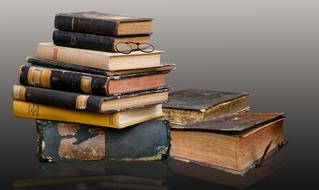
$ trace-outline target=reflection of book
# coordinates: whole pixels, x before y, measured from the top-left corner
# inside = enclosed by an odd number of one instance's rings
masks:
[[[189,163],[173,159],[169,159],[168,162],[169,170],[174,173],[210,182],[218,184],[222,184],[239,188],[245,188],[261,180],[272,173],[273,173],[280,169],[284,164],[284,159],[285,147],[275,154],[264,161],[263,161],[261,165],[253,170],[250,171],[243,176],[223,171],[218,169],[202,166],[197,164]]]
[[[106,128],[77,124],[46,121],[37,121],[38,137],[38,157],[43,161],[53,162],[63,160],[128,160],[132,161],[137,160],[159,160],[167,158],[170,146],[170,136],[169,128],[167,121],[158,119],[145,122],[120,130],[116,129]]]
[[[109,162],[97,161],[88,162],[78,161],[76,162],[61,162],[49,164],[45,163],[40,163],[36,173],[38,177],[31,179],[16,180],[13,185],[15,190],[22,189],[33,189],[31,190],[40,189],[102,189],[109,188],[132,189],[166,189],[166,181],[165,179],[167,170],[167,166],[165,163],[152,161],[146,162],[115,162],[113,161]]]
[[[189,90],[184,90],[173,92],[169,94],[169,98],[167,103],[163,104],[163,111],[166,118],[173,124],[183,124],[200,121],[212,118],[223,116],[240,112],[244,112],[249,110],[248,101],[248,94],[244,93],[203,90],[191,89]]]
[[[281,113],[242,113],[224,117],[185,125],[175,126],[171,133],[172,139],[172,146],[170,154],[174,158],[203,165],[222,169],[222,170],[242,175],[260,163],[265,157],[275,152],[285,144],[286,142],[283,132],[283,125],[284,115]]]

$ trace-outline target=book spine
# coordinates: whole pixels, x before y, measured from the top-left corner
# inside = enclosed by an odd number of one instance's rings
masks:
[[[110,59],[106,56],[101,54],[95,53],[94,52],[89,50],[85,51],[80,51],[77,49],[73,48],[69,48],[60,46],[56,46],[39,43],[37,47],[36,54],[38,58],[52,60],[63,62],[65,63],[78,65],[98,69],[105,70],[109,70],[108,66],[109,60]]]
[[[92,95],[83,94],[68,92],[49,89],[18,85],[13,85],[13,96],[14,100],[30,102],[40,104],[59,107],[70,109],[82,110],[92,112],[101,112],[101,105],[103,100],[103,97],[96,96]]]
[[[62,46],[77,48],[87,49],[92,50],[103,51],[112,52],[116,52],[115,48],[114,47],[115,39],[114,37],[106,36],[91,34],[80,33],[74,32],[55,30],[53,33],[53,41],[55,45]]]
[[[104,35],[117,36],[118,34],[118,22],[116,21],[107,20],[103,20],[84,18],[73,17],[69,16],[57,15],[55,17],[55,28],[58,29],[68,31],[74,31],[86,33],[100,34]]]
[[[49,88],[66,91],[70,91],[82,93],[93,94],[97,95],[108,96],[107,87],[109,79],[108,77],[96,75],[91,75],[83,73],[64,70],[47,68],[43,67],[39,67],[27,65],[23,65],[20,67],[19,78],[20,83],[28,85],[46,88]]]
[[[41,121],[37,120],[37,126],[39,139],[38,144],[39,148],[38,155],[41,161],[53,162],[63,160],[138,160],[160,160],[165,159],[168,157],[170,146],[170,130],[169,123],[164,120],[151,120],[120,130],[108,128],[101,128],[92,126],[70,123],[47,121]]]
[[[118,128],[122,128],[119,124],[118,117],[118,113],[106,114],[100,114],[96,113],[65,109],[61,108],[32,103],[28,102],[13,100],[13,115],[17,117],[37,119],[41,119],[50,120],[70,122],[79,123],[98,126],[105,127]]]

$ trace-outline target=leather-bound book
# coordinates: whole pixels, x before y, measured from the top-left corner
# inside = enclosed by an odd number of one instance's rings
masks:
[[[283,126],[284,117],[283,113],[241,113],[225,117],[212,119],[205,121],[184,125],[173,126],[171,134],[171,142],[172,146],[171,151],[171,156],[176,159],[201,165],[220,169],[229,172],[241,175],[260,164],[263,160],[273,154],[287,142],[284,135]]]
[[[63,160],[126,160],[130,161],[137,160],[159,160],[166,159],[168,156],[170,145],[170,130],[168,122],[160,119],[156,119],[141,123],[121,130],[115,129],[84,125],[71,123],[37,120],[38,138],[38,156],[41,161],[53,162]]]
[[[163,109],[166,119],[170,121],[173,124],[185,124],[205,120],[210,118],[214,118],[241,112],[245,112],[249,110],[248,101],[248,93],[229,92],[219,91],[206,90],[192,89],[187,90],[182,90],[170,93],[167,103],[163,104]]]
[[[68,31],[75,31],[85,33],[89,33],[106,35],[115,36],[131,35],[146,34],[150,34],[152,25],[152,18],[141,18],[102,13],[90,11],[91,12],[66,13],[62,13],[56,14],[55,19],[55,28],[58,29]]]

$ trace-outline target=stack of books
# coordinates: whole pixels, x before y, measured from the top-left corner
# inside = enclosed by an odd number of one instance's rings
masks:
[[[276,112],[268,113],[263,113],[249,112],[248,93],[229,92],[191,89],[187,90],[176,91],[170,94],[168,102],[163,105],[166,118],[172,123],[171,140],[171,147],[170,156],[176,160],[212,168],[220,169],[224,171],[236,174],[246,175],[248,171],[261,165],[265,159],[271,156],[287,143],[283,130],[283,122],[285,118],[285,114]]]
[[[13,114],[18,117],[37,119],[36,123],[38,131],[38,155],[41,160],[52,162],[58,160],[99,160],[103,159],[112,160],[155,160],[162,159],[168,156],[170,143],[168,122],[159,118],[163,116],[162,105],[168,98],[168,87],[166,83],[166,78],[169,72],[175,68],[174,64],[162,64],[160,58],[163,51],[154,50],[154,46],[150,42],[152,18],[137,18],[92,12],[82,12],[80,13],[64,13],[55,15],[55,30],[53,34],[53,43],[39,43],[36,52],[36,57],[27,57],[26,64],[20,67],[19,78],[20,84],[13,87]]]

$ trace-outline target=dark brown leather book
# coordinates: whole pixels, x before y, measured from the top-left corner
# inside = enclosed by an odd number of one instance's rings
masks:
[[[109,96],[126,94],[140,92],[157,89],[166,86],[166,78],[169,70],[163,71],[159,71],[113,76],[109,76],[93,74],[61,69],[57,69],[46,67],[35,66],[29,65],[21,65],[19,75],[19,80],[21,84],[45,88],[82,93],[105,96]]]
[[[171,155],[173,158],[202,165],[220,169],[229,172],[243,175],[248,171],[258,165],[267,157],[283,146],[287,142],[284,136],[283,129],[283,125],[284,117],[283,113],[242,113],[233,115],[185,125],[174,126],[171,135]]]
[[[133,35],[146,34],[150,34],[151,30],[152,18],[141,18],[125,16],[110,14],[96,12],[90,11],[92,12],[65,13],[60,13],[55,16],[55,28],[62,30],[69,31],[75,31],[85,33],[89,33],[107,35],[114,36]]]
[[[163,109],[165,117],[173,124],[184,124],[218,117],[232,114],[240,112],[245,112],[249,110],[248,101],[248,93],[229,92],[206,90],[190,89],[188,90],[184,90],[173,92],[169,94],[169,98],[167,103],[163,104]]]
[[[145,107],[143,106],[159,104],[167,101],[168,92],[168,88],[164,87],[153,90],[118,96],[108,96],[110,97],[76,93],[50,89],[41,88],[29,86],[17,85],[13,85],[13,96],[14,100],[18,101],[22,101],[51,106],[69,109],[87,111],[91,112],[106,113],[112,113],[134,108]]]
[[[113,71],[107,71],[88,67],[75,64],[68,64],[58,61],[37,58],[28,56],[26,59],[26,63],[33,64],[31,65],[38,66],[52,68],[81,72],[99,75],[108,76],[116,76],[132,74],[155,74],[159,72],[167,72],[175,69],[175,64],[162,61],[161,62],[159,66],[147,68],[136,69],[132,69]]]
[[[116,52],[116,44],[119,43],[125,42],[144,43],[150,43],[151,40],[150,35],[125,36],[117,37],[100,35],[92,34],[82,33],[67,31],[55,30],[53,33],[53,41],[55,45],[62,46],[77,48],[93,50],[99,51]]]

